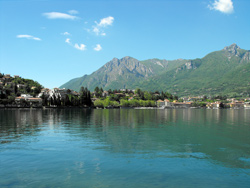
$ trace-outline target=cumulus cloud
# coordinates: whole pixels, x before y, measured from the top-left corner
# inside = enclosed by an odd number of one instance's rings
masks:
[[[100,27],[105,27],[111,25],[112,25],[113,21],[114,23],[114,18],[110,16],[102,19],[101,19],[99,23],[96,22],[96,24]]]
[[[62,35],[70,35],[70,33],[69,32],[66,32],[62,33]]]
[[[86,45],[82,44],[78,45],[77,43],[74,45],[72,44],[70,40],[72,39],[68,38],[65,40],[65,43],[70,44],[68,45],[72,46],[77,49],[83,51],[87,50]]]
[[[67,38],[65,41],[66,43],[71,44],[70,39],[71,38]]]
[[[97,44],[95,48],[94,49],[95,51],[99,51],[103,49],[102,48],[100,44]]]
[[[114,17],[108,16],[110,17],[103,18],[99,21],[101,22],[95,22],[95,24],[92,28],[92,33],[93,31],[96,35],[100,35],[104,36],[107,34],[104,32],[104,28],[108,27],[106,26],[110,26],[112,25],[114,21]]]
[[[37,37],[35,37],[31,35],[18,35],[15,37],[19,38],[23,38],[35,40],[40,41],[41,39]]]
[[[71,14],[77,14],[80,13],[76,10],[69,10],[68,13]]]
[[[79,50],[83,51],[86,50],[86,45],[82,44],[78,45],[79,44],[75,44],[74,47]]]
[[[234,9],[232,0],[215,0],[214,3],[213,3],[207,7],[211,8],[209,9],[212,10],[216,10],[226,14],[230,14],[234,12]]]
[[[51,12],[47,13],[43,13],[43,17],[44,16],[49,19],[65,19],[74,20],[78,18],[78,17],[68,14],[64,13],[56,12]]]

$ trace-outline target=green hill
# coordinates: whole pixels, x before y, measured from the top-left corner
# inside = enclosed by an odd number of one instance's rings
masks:
[[[142,90],[148,88],[166,90],[180,96],[197,95],[233,95],[235,94],[240,95],[248,93],[250,87],[248,79],[250,76],[250,55],[249,51],[240,49],[237,45],[234,44],[228,47],[227,47],[220,51],[210,53],[202,59],[198,59],[192,60],[184,65],[181,66],[174,70],[165,72],[150,79],[146,81],[141,82],[136,86],[141,86]]]
[[[98,70],[90,75],[86,75],[80,78],[73,79],[60,87],[79,90],[82,85],[92,90],[97,86],[106,89],[121,89],[126,88],[131,89],[140,88],[144,90],[149,90],[153,91],[158,90],[163,90],[180,96],[199,95],[249,95],[250,85],[249,76],[250,78],[250,51],[241,49],[236,44],[232,44],[222,50],[211,53],[200,59],[188,60],[183,60],[181,59],[173,61],[154,59],[140,61],[130,57],[126,57],[119,60],[115,58],[106,64]]]
[[[43,86],[36,81],[35,81],[31,79],[27,79],[17,76],[15,76],[13,77],[8,74],[4,75],[5,74],[0,73],[0,105],[2,102],[2,100],[8,100],[8,103],[10,103],[14,101],[15,97],[19,96],[22,94],[29,94],[33,96],[35,96],[40,93],[40,92],[43,87]]]

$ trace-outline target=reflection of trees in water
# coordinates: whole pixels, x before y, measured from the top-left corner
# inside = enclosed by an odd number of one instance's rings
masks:
[[[38,125],[42,125],[42,110],[38,109],[16,109],[14,110],[9,109],[5,110],[0,110],[0,114],[1,120],[0,128],[1,132],[0,133],[0,137],[4,137],[6,139],[3,139],[1,143],[7,143],[13,141],[23,136],[28,136],[32,135],[38,131],[39,131],[39,129]]]
[[[15,141],[21,137],[30,135],[34,136],[38,132],[49,129],[54,130],[65,130],[68,135],[81,138],[94,140],[101,149],[111,152],[131,155],[132,154],[144,154],[141,156],[156,157],[181,157],[210,158],[225,165],[242,168],[250,168],[249,163],[239,160],[239,158],[250,158],[250,145],[250,133],[249,129],[250,115],[250,110],[221,110],[185,109],[152,110],[116,109],[105,110],[75,109],[48,109],[46,110],[38,109],[0,110],[1,123],[0,126],[1,131],[0,136],[3,138],[1,143],[5,143]]]
[[[148,156],[167,151],[175,153],[174,157],[181,157],[210,158],[216,161],[233,167],[246,168],[250,168],[250,164],[239,159],[242,158],[250,158],[250,147],[247,143],[250,143],[249,123],[250,121],[250,111],[242,110],[222,110],[182,109],[160,110],[127,110],[97,110],[93,111],[92,120],[93,127],[99,127],[98,132],[95,129],[92,136],[107,146],[102,148],[112,152],[123,153],[136,153],[147,154]],[[246,146],[241,144],[246,143]]]
[[[239,160],[240,157],[249,158],[250,154],[246,152],[250,150],[249,145],[243,145],[240,143],[250,143],[249,127],[250,117],[250,111],[244,110],[230,110],[182,109],[156,110],[112,109],[110,110],[65,109],[59,110],[44,111],[51,117],[47,121],[52,122],[54,128],[61,123],[63,123],[63,128],[78,136],[86,138],[87,137],[95,140],[102,145],[102,149],[112,152],[127,154],[137,154],[158,155],[156,153],[173,152],[173,157],[180,157],[209,158],[223,163],[227,165],[241,168],[246,167],[250,167],[246,162]],[[159,156],[164,157],[164,154]],[[165,157],[172,157],[166,155]]]

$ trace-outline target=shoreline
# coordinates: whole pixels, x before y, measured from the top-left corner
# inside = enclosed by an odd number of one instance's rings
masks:
[[[42,110],[51,109],[99,109],[103,110],[110,109],[129,109],[146,110],[150,110],[150,109],[154,110],[156,109],[161,110],[178,109],[205,109],[209,110],[226,109],[235,109],[233,110],[242,109],[250,109],[250,108],[243,107],[239,108],[214,108],[196,107],[174,107],[170,108],[154,107],[108,107],[104,108],[94,107],[85,107],[69,106],[65,106],[57,107],[51,106],[33,107],[20,107],[16,106],[12,105],[14,106],[0,106],[0,109],[44,109]]]

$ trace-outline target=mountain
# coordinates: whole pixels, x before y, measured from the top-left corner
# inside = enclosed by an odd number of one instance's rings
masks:
[[[131,57],[125,57],[119,60],[120,59],[115,58],[90,75],[85,75],[80,78],[76,78],[62,85],[61,88],[68,88],[76,90],[79,90],[81,86],[87,86],[91,91],[97,86],[102,87],[105,89],[116,89],[129,88],[131,89],[140,88],[144,90],[161,90],[170,92],[180,96],[197,95],[205,95],[228,94],[232,95],[245,94],[250,94],[250,51],[241,49],[237,44],[232,44],[219,51],[216,51],[209,54],[202,58],[191,60],[186,60],[180,59],[172,61],[153,59],[142,61],[140,61]]]
[[[77,91],[83,86],[88,88],[93,91],[96,86],[101,87],[107,90],[112,89],[135,88],[135,83],[142,80],[146,80],[151,77],[158,75],[166,71],[169,71],[176,68],[181,65],[186,63],[188,61],[183,59],[172,61],[163,60],[155,59],[151,59],[144,61],[140,61],[131,57],[127,56],[121,59],[114,58],[99,69],[90,75],[85,75],[82,77],[73,79],[59,87],[62,88],[66,88],[73,89]]]

